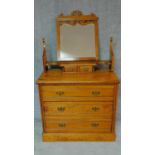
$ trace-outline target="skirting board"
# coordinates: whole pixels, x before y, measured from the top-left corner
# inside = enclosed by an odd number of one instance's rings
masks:
[[[82,133],[43,133],[42,136],[44,142],[60,141],[115,141],[116,135],[115,137],[115,133],[88,133],[80,134]]]

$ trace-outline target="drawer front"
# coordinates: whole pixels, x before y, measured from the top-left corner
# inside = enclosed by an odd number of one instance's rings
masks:
[[[85,65],[81,65],[83,66],[79,66],[79,72],[92,72],[93,71],[93,67],[91,66]]]
[[[46,120],[45,123],[45,132],[57,132],[61,133],[66,132],[78,132],[76,133],[80,132],[84,132],[82,133],[87,132],[87,133],[89,132],[93,133],[98,132],[96,133],[100,132],[102,133],[103,132],[111,132],[112,123],[110,121],[98,120],[83,120],[85,119],[77,120],[78,119],[74,120],[75,119],[69,120],[65,120],[65,119],[63,120]]]
[[[92,114],[107,115],[108,118],[111,118],[113,110],[113,106],[112,102],[88,102],[90,103],[86,102],[44,102],[43,108],[45,115],[45,116],[52,115],[68,115],[85,114]]]
[[[64,68],[65,72],[77,72],[78,70],[78,69],[77,65],[64,65]]]
[[[53,99],[57,99],[71,97],[93,97],[91,98],[98,97],[113,97],[114,92],[113,90],[113,86],[107,85],[109,86],[42,86],[40,87],[42,96],[42,99],[45,101],[49,101]]]

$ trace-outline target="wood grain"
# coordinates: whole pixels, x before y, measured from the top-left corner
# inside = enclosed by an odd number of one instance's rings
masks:
[[[92,133],[43,133],[42,136],[42,138],[44,142],[59,141],[115,141],[116,136],[115,133],[94,133],[96,134]]]
[[[43,127],[43,141],[60,141],[71,140],[76,141],[81,140],[96,141],[101,140],[105,141],[108,140],[110,141],[115,140],[115,121],[117,96],[117,92],[119,81],[115,73],[111,72],[103,72],[79,73],[74,73],[52,72],[48,71],[48,72],[42,74],[38,81],[40,94],[41,106],[42,117]],[[62,136],[56,136],[56,133],[60,133]],[[83,138],[80,138],[78,133],[80,133]],[[91,134],[89,138],[85,135]],[[68,138],[64,135],[67,134]]]
[[[94,114],[98,114],[102,115],[109,114],[111,115],[113,111],[113,103],[111,102],[74,102],[76,103],[70,102],[43,102],[44,112],[46,116],[51,115],[57,115],[57,116],[61,115],[65,115],[65,116],[69,115],[73,116],[72,115],[86,114],[86,115],[88,114],[93,116]]]
[[[42,97],[61,97],[59,98],[64,97],[88,97],[86,96],[95,97],[109,97],[113,96],[114,90],[112,85],[102,86],[95,86],[91,85],[87,86],[79,85],[78,86],[68,85],[67,87],[62,85],[63,86],[40,86],[40,88],[42,92]]]
[[[105,71],[96,72],[78,73],[80,72],[74,73],[68,73],[60,71],[56,72],[54,71],[50,71],[50,70],[46,73],[42,73],[40,77],[38,78],[37,83],[40,84],[50,84],[54,85],[54,84],[58,85],[67,84],[85,84],[83,85],[89,84],[93,84],[97,85],[104,84],[106,85],[111,84],[118,84],[119,82],[117,75],[113,72]]]
[[[110,133],[111,131],[111,127],[112,125],[111,121],[103,121],[96,119],[98,120],[90,119],[92,120],[82,119],[74,119],[66,120],[65,118],[63,119],[50,120],[46,119],[45,122],[45,132],[63,133],[69,132],[70,133]]]

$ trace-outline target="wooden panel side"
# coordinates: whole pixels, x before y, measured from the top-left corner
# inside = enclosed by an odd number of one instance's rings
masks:
[[[45,131],[44,120],[45,119],[44,116],[44,111],[42,97],[42,92],[40,88],[40,85],[38,85],[39,97],[40,101],[40,105],[41,115],[41,119],[43,131]]]
[[[118,89],[118,85],[115,85],[114,90],[114,99],[113,112],[113,119],[112,128],[112,132],[115,132],[116,116],[116,112],[117,104],[117,99]]]

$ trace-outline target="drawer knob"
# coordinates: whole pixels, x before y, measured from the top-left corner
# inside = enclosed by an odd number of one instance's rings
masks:
[[[65,111],[65,107],[57,107],[57,110],[60,112],[64,112]]]
[[[96,112],[97,111],[101,109],[98,107],[92,107],[92,110]]]
[[[100,94],[100,92],[98,91],[92,91],[92,95],[95,96],[101,95]]]
[[[99,123],[91,123],[91,126],[96,128],[97,127],[99,126]]]
[[[67,125],[64,123],[59,123],[58,126],[61,127],[65,127]]]
[[[63,91],[59,91],[55,93],[59,96],[65,95],[64,94],[64,92]]]

